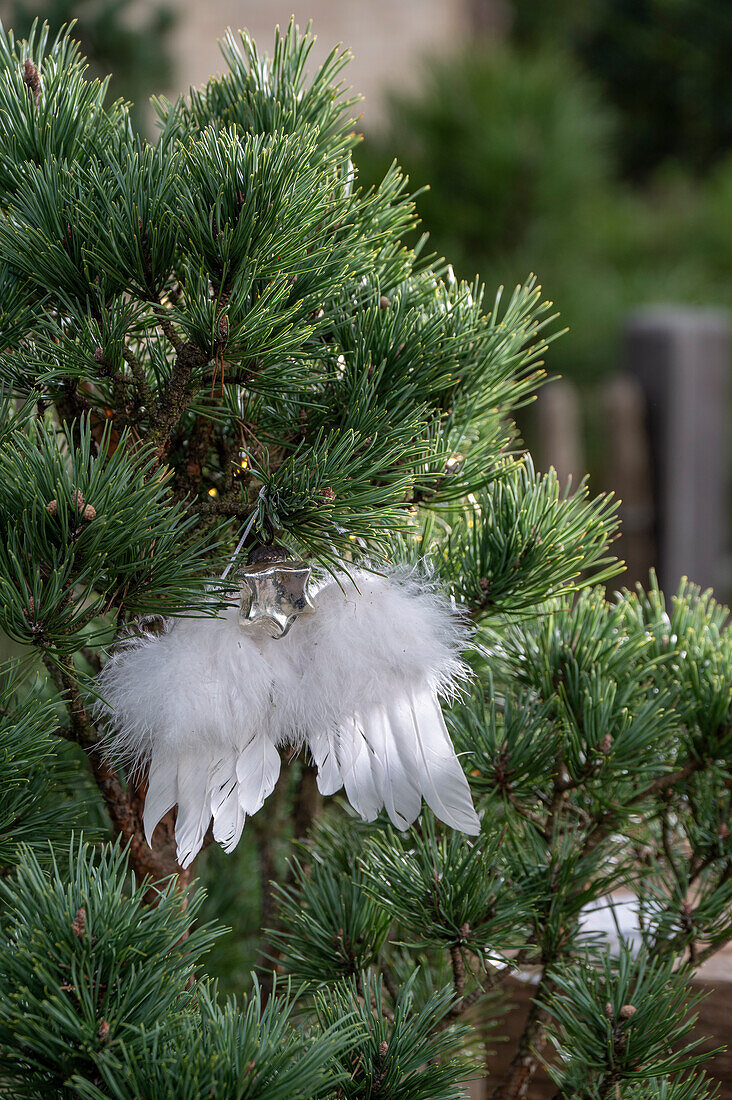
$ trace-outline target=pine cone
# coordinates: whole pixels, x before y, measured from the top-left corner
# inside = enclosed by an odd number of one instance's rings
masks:
[[[82,939],[86,929],[86,912],[85,907],[80,906],[77,911],[74,919],[72,923],[72,929],[77,938]]]
[[[23,68],[23,81],[32,93],[36,107],[38,106],[40,98],[41,86],[39,71],[31,59],[27,58],[24,63]]]

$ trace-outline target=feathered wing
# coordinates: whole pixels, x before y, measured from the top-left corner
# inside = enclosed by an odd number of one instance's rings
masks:
[[[414,575],[389,579],[359,572],[353,581],[344,575],[323,588],[317,599],[318,615],[298,628],[300,647],[294,655],[301,673],[300,710],[294,721],[303,734],[318,769],[318,782],[321,793],[333,793],[343,785],[350,803],[363,818],[371,821],[383,807],[396,827],[406,828],[418,815],[423,797],[438,818],[466,833],[476,834],[480,828],[466,779],[444,722],[437,694],[455,691],[459,679],[468,673],[460,654],[467,641],[466,627],[447,600]]]
[[[144,832],[148,845],[152,845],[152,836],[157,825],[164,816],[177,804],[178,798],[177,773],[177,761],[171,761],[164,753],[159,752],[153,754],[150,764],[148,779],[148,785],[145,801],[143,819]]]
[[[370,746],[360,723],[355,716],[345,720],[339,732],[339,753],[345,791],[350,804],[365,821],[373,821],[383,807],[383,767]]]
[[[236,773],[239,803],[244,813],[251,815],[257,812],[274,789],[279,775],[281,762],[278,750],[265,731],[260,731],[253,736],[248,744],[239,755],[236,766]]]
[[[149,764],[149,784],[143,821],[148,843],[159,820],[177,804],[176,836],[179,862],[186,867],[195,857],[212,822],[214,838],[229,852],[238,842],[247,816],[257,812],[274,788],[280,771],[279,743],[304,738],[318,767],[318,785],[325,795],[344,787],[353,808],[366,820],[373,820],[384,806],[394,824],[405,829],[418,815],[423,797],[436,815],[454,827],[473,834],[479,827],[466,780],[444,724],[437,693],[451,692],[466,669],[460,656],[467,633],[447,601],[414,577],[390,579],[358,573],[357,587],[345,576],[320,591],[317,614],[280,641],[240,631],[235,608],[216,619],[192,618],[169,625],[162,634],[132,639],[111,657],[100,676],[101,710],[112,728],[111,745],[135,769]]]
[[[343,785],[344,779],[338,749],[338,733],[327,729],[312,732],[309,741],[309,748],[313,761],[317,768],[317,786],[322,795],[327,796],[336,793]]]
[[[210,763],[207,753],[189,752],[180,753],[178,760],[178,810],[175,828],[178,861],[183,868],[188,867],[200,850],[211,819],[210,798]]]
[[[121,755],[134,770],[150,765],[143,827],[149,844],[158,821],[177,804],[176,835],[179,863],[187,867],[200,849],[211,823],[215,840],[230,852],[239,841],[246,817],[258,811],[275,786],[281,765],[277,746],[287,732],[274,725],[274,719],[285,711],[273,705],[288,674],[288,654],[272,639],[243,632],[238,625],[234,608],[215,620],[199,617],[176,622],[159,635],[144,635],[126,642],[110,659],[100,675],[99,688],[104,701],[99,708],[113,731],[108,739],[109,752]]]
[[[213,837],[228,853],[237,846],[247,817],[240,804],[236,770],[237,752],[229,752],[217,761],[209,777],[210,797],[210,810],[213,823]]]
[[[417,778],[410,741],[401,735],[399,728],[394,728],[391,720],[393,711],[380,705],[371,709],[362,724],[365,739],[380,767],[377,774],[380,780],[378,787],[381,803],[385,808],[392,823],[399,829],[406,829],[418,816],[421,806],[421,794],[416,782]]]
[[[474,808],[468,782],[462,767],[451,742],[438,699],[427,692],[412,696],[409,703],[409,715],[411,719],[418,778],[422,795],[435,816],[452,827],[467,834],[476,835],[480,832],[480,823]]]

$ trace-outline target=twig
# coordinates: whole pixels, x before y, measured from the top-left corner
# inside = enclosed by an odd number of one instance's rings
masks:
[[[144,366],[128,346],[124,345],[122,351],[123,358],[130,368],[136,388],[138,392],[141,403],[150,411],[153,409],[155,401],[154,395],[148,381]]]
[[[281,777],[268,803],[267,817],[256,815],[251,822],[257,839],[257,853],[261,901],[260,906],[260,926],[263,932],[255,967],[258,974],[263,1000],[267,1001],[273,989],[274,977],[272,968],[274,949],[271,941],[263,933],[278,931],[279,917],[273,885],[277,878],[276,843],[279,838],[283,817],[283,806],[287,791],[287,785]]]
[[[207,362],[207,355],[194,344],[189,342],[180,346],[172,373],[162,393],[150,430],[149,439],[159,447],[162,458],[167,453],[170,432],[183,414],[193,396],[191,382],[194,371]]]
[[[455,996],[458,1002],[462,1001],[464,997],[465,969],[460,943],[454,943],[450,945],[450,953],[453,976],[453,985]]]
[[[240,496],[238,499],[219,498],[218,500],[206,500],[194,503],[191,510],[203,516],[219,516],[239,518],[244,518],[250,515],[254,504],[247,500],[242,500]]]
[[[696,758],[690,760],[680,769],[673,773],[667,774],[658,778],[623,804],[622,809],[624,811],[637,805],[653,795],[660,793],[677,784],[687,779],[692,775],[706,767],[706,761]],[[591,852],[607,835],[611,831],[619,816],[617,811],[606,811],[604,815],[589,832],[585,842],[585,853]]]
[[[164,334],[174,348],[179,356],[185,345],[184,341],[176,331],[164,307],[158,302],[153,305],[153,311]]]
[[[399,996],[399,989],[391,969],[386,962],[382,962],[380,968],[382,977],[387,990],[393,1002],[396,1003]]]

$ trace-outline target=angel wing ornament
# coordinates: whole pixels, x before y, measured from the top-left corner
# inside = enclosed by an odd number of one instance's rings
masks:
[[[318,768],[318,783],[322,794],[331,794],[343,787],[351,805],[365,820],[373,820],[383,807],[396,827],[406,829],[419,814],[423,798],[436,816],[454,828],[473,835],[480,829],[465,775],[450,740],[438,698],[452,695],[468,670],[460,655],[467,642],[467,627],[442,594],[416,573],[386,577],[360,571],[352,577],[341,575],[319,592],[317,599],[318,614],[291,638],[292,662],[300,673],[300,686],[290,701],[293,728],[303,737]]]
[[[244,632],[239,625],[239,610],[235,606],[216,618],[195,617],[167,623],[162,635],[144,634],[127,640],[105,664],[98,687],[104,700],[101,708],[114,731],[109,749],[135,770],[150,766],[143,824],[148,844],[160,819],[177,804],[176,835],[178,862],[186,868],[198,852],[211,822],[215,839],[229,852],[237,845],[246,817],[257,812],[274,788],[280,769],[278,713],[277,700],[296,678],[287,661],[274,661],[276,643],[264,633]]]
[[[131,637],[110,657],[100,676],[101,711],[111,727],[110,751],[138,770],[149,767],[144,823],[148,844],[159,820],[177,804],[176,837],[179,864],[186,868],[196,856],[211,824],[214,838],[229,852],[237,845],[247,816],[258,812],[275,786],[280,770],[279,746],[306,744],[317,766],[320,791],[327,795],[343,788],[352,806],[365,820],[373,820],[384,807],[395,826],[405,829],[418,816],[423,798],[441,821],[470,834],[480,831],[468,784],[446,729],[438,697],[452,694],[467,671],[460,654],[467,641],[466,626],[444,597],[416,574],[387,577],[361,572],[337,577],[318,592],[316,615],[305,589],[300,600],[292,591],[293,575],[264,586],[245,578],[242,606],[229,608],[218,618],[193,617],[166,624],[162,633]],[[310,570],[299,561],[299,582],[305,587]],[[267,606],[268,599],[277,602],[285,592],[288,606]],[[253,563],[257,578],[262,576],[261,563]]]

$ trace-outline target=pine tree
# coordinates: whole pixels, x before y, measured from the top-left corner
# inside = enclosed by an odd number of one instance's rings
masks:
[[[339,83],[347,55],[336,51],[308,78],[309,36],[290,26],[266,61],[245,34],[224,43],[228,72],[178,102],[157,101],[160,137],[151,145],[133,133],[125,103],[107,103],[105,82],[89,79],[73,41],[36,25],[26,42],[0,37],[0,368],[3,386],[0,425],[0,628],[16,648],[3,677],[0,767],[0,1093],[13,1097],[156,1098],[458,1098],[491,1028],[501,1026],[511,976],[519,968],[537,975],[529,1017],[505,1079],[490,1081],[496,1098],[523,1097],[543,1057],[562,1097],[691,1100],[713,1095],[691,1027],[687,983],[694,968],[731,938],[732,644],[726,610],[685,582],[669,601],[655,588],[608,598],[601,587],[618,569],[608,546],[616,531],[614,502],[535,472],[510,419],[543,381],[543,355],[557,325],[533,280],[485,308],[483,286],[463,284],[414,237],[413,199],[396,165],[374,189],[362,190],[352,164],[354,103]],[[295,759],[233,857],[206,850],[195,869],[210,897],[176,864],[171,811],[147,847],[141,821],[146,782],[108,757],[95,713],[95,676],[122,636],[141,621],[219,611],[226,594],[217,581],[249,524],[248,546],[274,533],[317,567],[424,559],[474,621],[473,678],[448,715],[483,821],[478,838],[448,830],[425,811],[408,833],[355,821],[336,799],[321,806],[308,760]],[[624,942],[617,953],[584,929],[584,914],[624,884],[639,897],[641,947]],[[255,982],[228,999],[204,967],[232,975],[211,910],[236,916],[239,958],[258,962]],[[239,874],[246,902],[225,896]]]

